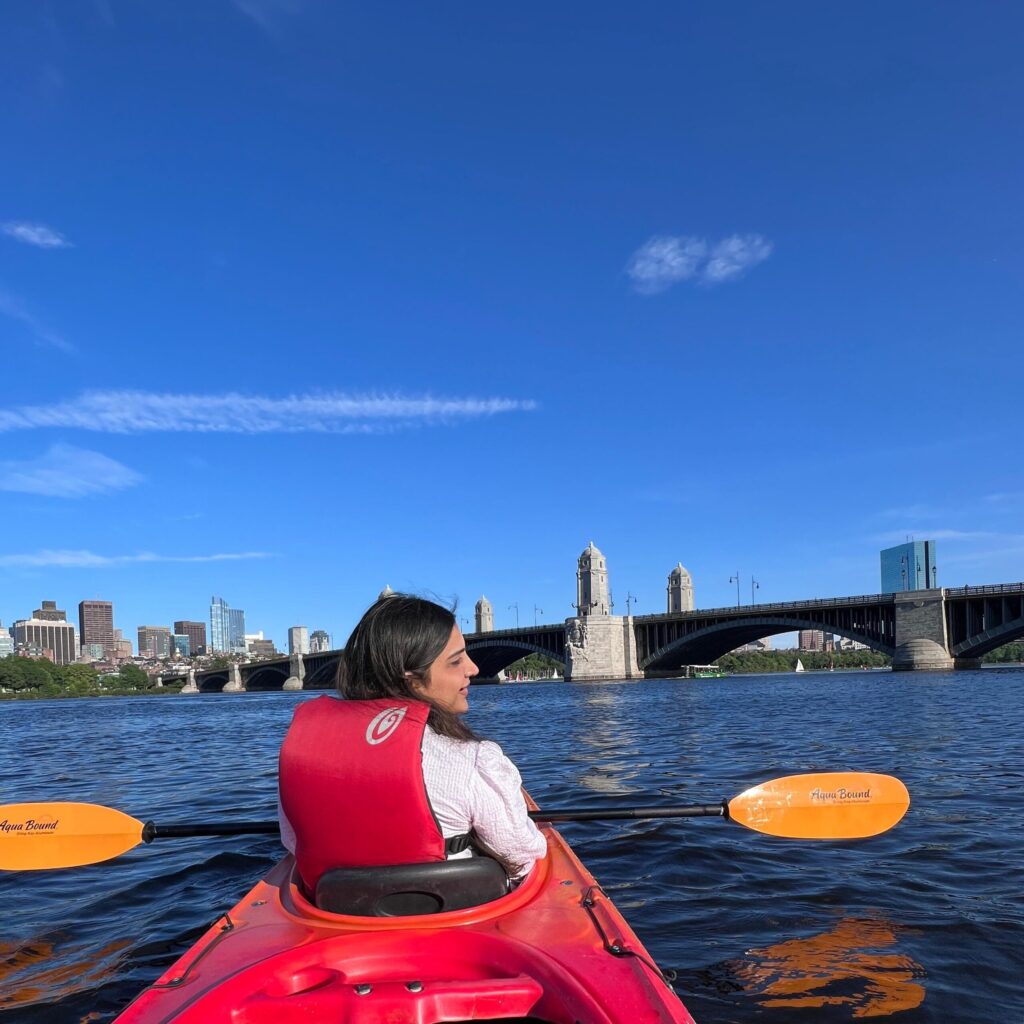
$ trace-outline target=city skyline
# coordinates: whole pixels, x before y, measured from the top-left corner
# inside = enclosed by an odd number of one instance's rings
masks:
[[[174,619],[173,627],[138,625],[138,655],[142,656],[149,643],[149,631],[166,633],[166,641],[153,656],[161,657],[184,640],[191,654],[252,653],[248,641],[258,637],[262,644],[273,643],[280,652],[309,654],[311,633],[309,625],[294,624],[286,628],[286,642],[277,643],[272,636],[264,637],[269,630],[246,634],[244,609],[232,608],[224,598],[214,595],[209,604],[209,644],[205,622]],[[578,559],[576,575],[576,600],[571,605],[571,613],[559,621],[578,615],[603,614],[615,611],[614,593],[604,553],[591,541]],[[909,541],[879,552],[882,566],[882,585],[877,593],[886,593],[886,579],[897,580],[901,555],[905,564],[908,552],[917,552],[923,559],[922,578],[931,581],[936,570],[934,562],[935,541]],[[662,606],[653,612],[669,611],[713,610],[712,606],[695,603],[693,577],[678,561],[668,574]],[[493,605],[484,594],[475,603],[472,618],[463,602],[456,606],[457,619],[466,633],[519,627],[518,604],[509,605],[508,612],[515,620],[495,625]],[[79,618],[82,623],[88,607],[94,617],[101,611],[103,635],[109,632],[119,640],[122,630],[113,626],[113,602],[95,599],[79,602]],[[738,573],[729,579],[736,587],[736,601],[718,607],[729,608],[743,604],[753,605],[771,603],[758,599],[759,584],[750,576],[750,600],[744,600],[741,589],[742,579]],[[57,601],[45,600],[41,603],[46,611],[36,609],[32,616],[55,617]],[[889,588],[893,590],[919,589],[904,580]],[[652,610],[626,606],[627,614],[649,614]],[[591,592],[590,571],[593,565],[597,589]],[[317,627],[311,634],[323,638],[331,634]],[[790,634],[775,634],[775,644],[785,641]],[[78,638],[84,650],[86,642],[85,632],[81,630]],[[377,598],[394,591],[386,584]],[[638,598],[627,591],[627,599],[631,606]],[[534,605],[535,615],[544,615],[544,610]],[[856,596],[835,594],[828,597]],[[325,649],[321,640],[317,648]],[[802,635],[797,642],[803,646]]]
[[[18,5],[2,15],[6,96],[0,126],[10,151],[0,167],[0,334],[7,387],[0,403],[0,564],[5,622],[54,597],[66,608],[99,596],[115,601],[126,637],[142,624],[207,619],[207,597],[221,593],[279,645],[296,622],[344,636],[382,587],[459,599],[464,616],[486,592],[498,624],[571,615],[573,558],[591,536],[610,554],[616,610],[660,611],[668,569],[679,560],[692,575],[701,606],[726,607],[755,587],[758,602],[877,591],[879,549],[924,536],[942,543],[941,585],[1024,579],[1024,492],[1015,479],[1021,310],[1016,115],[1024,84],[1016,49],[1024,12],[1008,5],[981,17],[959,4],[910,2],[878,15],[860,8],[664,8],[630,19],[572,2],[512,24],[497,10],[367,9],[358,20],[337,4],[215,2],[202,5]]]

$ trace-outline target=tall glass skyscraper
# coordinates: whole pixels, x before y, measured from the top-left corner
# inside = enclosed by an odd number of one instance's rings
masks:
[[[881,573],[881,593],[889,593],[934,588],[938,586],[935,559],[936,546],[934,541],[909,541],[903,544],[880,551]]]
[[[244,611],[240,609],[228,609],[228,634],[229,648],[234,651],[246,652],[247,648],[245,637],[245,624]]]

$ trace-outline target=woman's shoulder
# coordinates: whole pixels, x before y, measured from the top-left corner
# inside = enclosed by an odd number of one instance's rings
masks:
[[[424,749],[435,755],[467,762],[486,774],[507,774],[509,768],[516,772],[515,767],[507,757],[498,743],[490,740],[465,740],[441,735],[428,728],[424,735]]]

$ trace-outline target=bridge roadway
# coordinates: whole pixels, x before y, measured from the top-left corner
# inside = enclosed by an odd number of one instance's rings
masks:
[[[894,658],[894,668],[932,668],[975,667],[984,654],[1024,635],[1024,583],[990,585],[752,605],[639,616],[618,620],[632,625],[638,667],[646,678],[679,675],[687,664],[708,664],[737,647],[764,637],[806,629],[820,630],[851,639]],[[332,689],[340,651],[287,657],[190,673],[185,692],[257,691],[289,689]],[[566,664],[566,642],[571,619],[561,623],[466,635],[467,649],[480,669],[480,681],[494,680],[500,671],[526,655],[535,652]],[[623,677],[612,670],[608,678]]]

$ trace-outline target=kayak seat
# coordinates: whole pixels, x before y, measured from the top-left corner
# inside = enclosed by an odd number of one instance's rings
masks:
[[[506,895],[510,890],[508,877],[502,865],[490,857],[478,857],[415,864],[331,869],[323,874],[317,883],[314,902],[317,907],[328,912],[367,917],[399,917],[447,912],[487,903]]]

